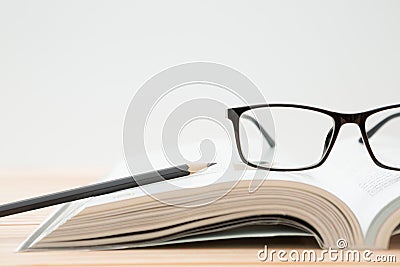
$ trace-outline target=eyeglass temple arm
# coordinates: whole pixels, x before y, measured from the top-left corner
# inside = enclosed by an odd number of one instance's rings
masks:
[[[366,132],[368,138],[372,137],[379,129],[383,127],[386,123],[395,118],[400,117],[400,112],[391,115],[385,118],[377,124],[372,128]],[[358,142],[362,144],[363,144],[363,142],[362,138],[359,138]]]
[[[324,145],[323,155],[325,155],[325,153],[328,148],[332,138],[333,132],[333,128],[334,130],[333,126],[329,131],[326,137]]]
[[[273,147],[275,146],[275,142],[274,140],[263,127],[259,124],[257,120],[252,117],[248,115],[245,114],[241,116],[244,119],[246,119],[253,123],[259,130],[262,134],[270,146]]]

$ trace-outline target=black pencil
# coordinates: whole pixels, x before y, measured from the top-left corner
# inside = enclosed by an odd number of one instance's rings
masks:
[[[175,167],[145,173],[132,176],[95,184],[68,190],[41,196],[19,201],[6,204],[0,206],[0,217],[3,217],[15,214],[37,209],[91,197],[107,194],[122,190],[136,187],[140,185],[145,185],[189,175],[207,168],[215,164],[216,163],[209,163],[207,164],[187,164]]]

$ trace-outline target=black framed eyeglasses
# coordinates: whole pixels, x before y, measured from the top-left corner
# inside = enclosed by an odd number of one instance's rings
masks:
[[[250,166],[273,171],[295,171],[311,169],[318,167],[326,161],[333,147],[342,126],[349,123],[357,124],[361,132],[361,138],[357,141],[362,145],[364,145],[375,164],[383,168],[400,171],[400,104],[392,105],[358,113],[340,113],[314,107],[294,104],[262,104],[256,105],[232,108],[227,110],[228,119],[233,123],[237,148],[242,161]]]

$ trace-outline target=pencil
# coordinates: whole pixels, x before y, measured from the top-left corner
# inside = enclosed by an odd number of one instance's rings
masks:
[[[133,176],[127,177],[85,186],[32,198],[6,204],[0,206],[0,217],[3,217],[15,214],[42,208],[73,201],[102,195],[140,186],[154,183],[176,178],[190,175],[205,169],[215,164],[216,163],[201,163],[199,164],[187,164],[145,173],[140,174]]]

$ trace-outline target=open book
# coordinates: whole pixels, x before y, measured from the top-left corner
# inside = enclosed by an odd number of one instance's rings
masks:
[[[336,144],[327,162],[317,169],[299,172],[271,172],[258,190],[249,193],[249,187],[254,169],[246,170],[242,178],[230,192],[211,204],[189,208],[185,208],[164,204],[147,195],[139,188],[135,188],[63,205],[51,216],[25,241],[21,244],[19,250],[66,249],[114,249],[153,246],[166,244],[230,238],[284,236],[314,236],[321,247],[337,247],[337,240],[346,239],[349,248],[387,248],[391,237],[400,232],[400,173],[379,168],[373,163],[362,145],[353,138]],[[216,183],[200,187],[188,188],[165,192],[162,182],[148,186],[157,187],[158,194],[164,198],[178,199],[186,196],[185,201],[197,201],[203,198],[216,198],[227,191],[229,176],[240,170],[240,166],[232,165],[230,170],[224,172],[227,177],[224,182]],[[203,173],[177,179],[177,183],[183,185],[195,185],[200,181],[211,179],[222,172],[218,163]],[[122,163],[108,178],[117,178],[129,175],[127,168]]]

